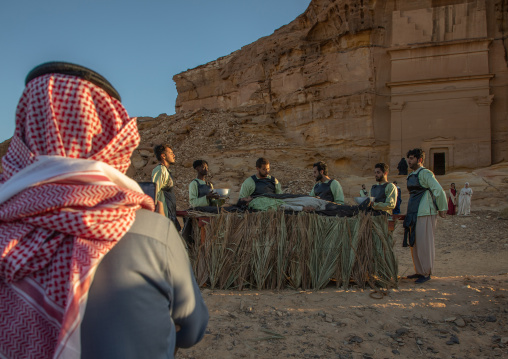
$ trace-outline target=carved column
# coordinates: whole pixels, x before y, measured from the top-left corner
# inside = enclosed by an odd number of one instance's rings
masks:
[[[396,170],[397,165],[402,157],[405,157],[404,153],[404,149],[402,147],[402,112],[405,106],[405,102],[401,100],[397,101],[387,102],[388,107],[391,111],[391,120],[390,143],[390,167],[392,172]]]
[[[478,156],[479,166],[487,166],[491,165],[491,160],[492,156],[491,149],[491,126],[490,122],[491,120],[490,107],[495,95],[488,95],[486,96],[477,96],[473,98],[476,103],[478,107],[478,115],[477,120],[479,125],[478,128],[477,139],[478,137]]]

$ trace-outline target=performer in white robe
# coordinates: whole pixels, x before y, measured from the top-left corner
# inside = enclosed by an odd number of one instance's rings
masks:
[[[460,192],[459,196],[458,215],[470,215],[471,200],[473,192],[471,188],[470,189],[469,184],[470,183],[466,182],[464,187]]]

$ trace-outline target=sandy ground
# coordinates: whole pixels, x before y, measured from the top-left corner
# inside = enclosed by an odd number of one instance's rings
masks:
[[[450,217],[439,219],[436,237],[436,258],[435,271],[431,281],[420,285],[414,284],[412,280],[402,279],[398,288],[389,290],[380,300],[370,297],[372,290],[353,287],[347,290],[339,289],[332,285],[321,291],[225,291],[202,289],[203,295],[210,312],[210,321],[204,339],[191,349],[180,349],[176,358],[410,358],[414,357],[435,358],[479,358],[508,357],[508,220],[498,219],[497,213],[492,211],[475,211],[468,217]],[[393,232],[399,263],[399,276],[405,276],[414,272],[409,250],[401,247],[402,225]]]

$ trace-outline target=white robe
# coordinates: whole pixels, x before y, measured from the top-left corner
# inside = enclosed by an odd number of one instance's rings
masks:
[[[458,210],[457,214],[460,215],[470,215],[471,200],[473,192],[471,188],[467,188],[465,187],[460,191],[459,198]]]

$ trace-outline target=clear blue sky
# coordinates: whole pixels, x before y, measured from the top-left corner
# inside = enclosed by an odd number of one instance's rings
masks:
[[[150,0],[9,0],[0,4],[0,142],[10,138],[14,130],[15,109],[24,87],[24,80],[28,72],[35,66],[48,61],[68,61],[89,67],[106,77],[120,93],[124,105],[131,116],[157,116],[162,113],[173,114],[177,92],[172,77],[176,74],[226,55],[264,36],[270,35],[276,29],[290,22],[306,10],[310,0]]]

